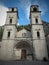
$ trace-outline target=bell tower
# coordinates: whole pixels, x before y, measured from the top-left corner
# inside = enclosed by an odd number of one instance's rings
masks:
[[[42,60],[45,58],[47,59],[48,58],[47,49],[45,38],[44,29],[43,28],[43,24],[41,18],[41,11],[39,11],[39,6],[37,5],[32,5],[30,8],[30,18],[31,30],[32,38],[33,42],[34,52],[35,56],[34,54],[35,58],[35,59]]]
[[[16,8],[9,8],[9,11],[7,11],[7,15],[6,22],[4,27],[4,31],[2,40],[1,51],[1,59],[5,60],[9,60],[12,59],[13,53],[13,48],[15,41],[15,35],[17,31],[17,27],[18,17],[18,9]]]

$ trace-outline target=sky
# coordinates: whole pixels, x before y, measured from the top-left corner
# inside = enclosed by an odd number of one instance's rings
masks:
[[[42,11],[41,16],[42,20],[47,21],[45,22],[49,22],[49,0],[0,0],[0,26],[4,25],[6,21],[6,17],[7,15],[6,11],[8,11],[8,8],[11,7],[17,7],[18,9],[18,14],[19,18],[18,21],[18,25],[26,25],[30,23],[30,18],[29,20],[30,12],[30,6],[32,5],[36,5],[34,4],[39,5],[39,10],[41,10]]]

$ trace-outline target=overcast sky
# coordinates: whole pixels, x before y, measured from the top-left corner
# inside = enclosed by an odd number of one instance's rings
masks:
[[[49,0],[0,0],[0,26],[4,25],[6,20],[6,15],[7,15],[6,11],[8,11],[8,7],[17,7],[18,9],[18,13],[19,17],[18,22],[20,25],[26,25],[30,23],[30,21],[29,17],[30,13],[29,14],[30,10],[30,6],[34,4],[38,4],[40,8],[41,12],[42,11],[41,15],[42,13],[41,17],[42,15],[42,20],[49,22]]]

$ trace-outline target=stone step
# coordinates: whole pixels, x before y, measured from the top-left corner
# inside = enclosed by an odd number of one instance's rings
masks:
[[[49,65],[49,62],[47,60],[46,62],[42,61],[27,61],[21,60],[23,61],[0,61],[0,65]]]

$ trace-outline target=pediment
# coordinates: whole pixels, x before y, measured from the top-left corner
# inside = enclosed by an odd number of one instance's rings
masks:
[[[30,37],[30,35],[31,37],[30,32],[23,28],[23,29],[17,32],[17,37]]]

